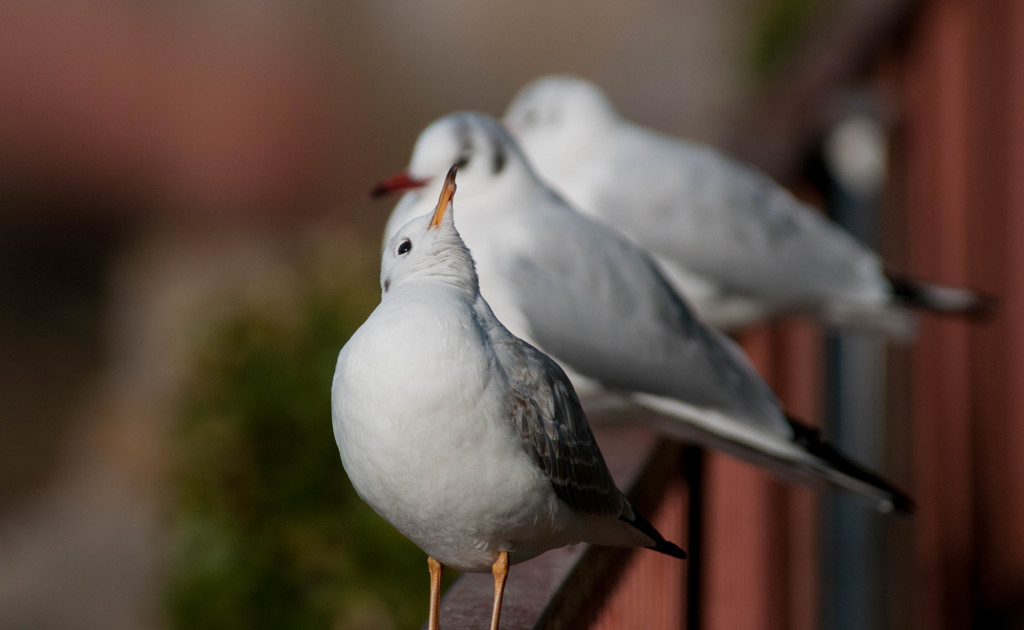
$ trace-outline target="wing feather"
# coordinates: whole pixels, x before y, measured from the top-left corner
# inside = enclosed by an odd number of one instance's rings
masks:
[[[644,252],[613,231],[567,208],[555,208],[546,217],[547,230],[535,229],[530,255],[513,260],[506,271],[529,326],[529,337],[560,362],[610,388],[672,397],[728,414],[739,422],[787,439],[793,435],[780,410],[778,400],[740,350],[728,338],[700,324],[655,264]],[[601,252],[590,257],[579,252]],[[566,242],[564,234],[574,235]]]
[[[500,357],[509,384],[508,405],[511,421],[527,452],[548,477],[558,497],[576,511],[596,515],[619,515],[630,511],[624,498],[614,482],[590,428],[579,400],[566,374],[555,362],[532,346],[504,331],[508,337],[495,341],[495,349]]]

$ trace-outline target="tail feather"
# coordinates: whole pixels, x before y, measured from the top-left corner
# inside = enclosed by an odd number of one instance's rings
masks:
[[[989,312],[994,302],[992,298],[970,289],[923,282],[888,273],[887,278],[892,288],[892,294],[896,301],[904,305],[946,314],[961,314],[973,316],[982,316]]]
[[[654,526],[650,523],[634,509],[632,512],[632,518],[628,518],[624,515],[619,518],[634,527],[653,540],[656,543],[649,549],[680,559],[685,559],[687,556],[686,552],[672,542],[666,540]]]
[[[879,511],[892,512],[907,516],[914,515],[915,503],[908,495],[896,488],[880,476],[850,459],[822,439],[820,430],[808,426],[790,417],[787,417],[794,434],[794,441],[809,453],[823,462],[827,466],[822,471],[832,483],[856,492],[873,496],[877,499]]]
[[[905,494],[874,473],[848,458],[822,439],[820,432],[790,417],[784,419],[778,433],[673,399],[645,394],[633,394],[630,399],[657,413],[641,415],[641,421],[666,436],[715,449],[735,456],[767,469],[783,479],[794,481],[820,481],[870,499],[880,512],[895,512],[908,515],[914,512],[914,502]]]

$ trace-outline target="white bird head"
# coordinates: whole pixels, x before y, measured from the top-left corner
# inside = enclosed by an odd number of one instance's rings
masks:
[[[557,75],[539,78],[526,85],[513,99],[503,120],[533,160],[545,167],[544,161],[570,157],[578,151],[585,151],[588,143],[618,121],[618,114],[604,93],[592,83],[581,78],[564,75]]]
[[[444,181],[438,203],[432,215],[419,217],[410,221],[397,231],[384,249],[381,271],[381,284],[384,295],[404,282],[416,279],[439,281],[455,286],[474,294],[478,291],[478,280],[473,260],[466,246],[455,228],[452,202],[456,188],[455,177],[459,165],[452,165]]]
[[[482,193],[491,194],[494,186],[514,181],[525,176],[534,177],[516,142],[498,121],[484,114],[472,112],[457,112],[443,117],[430,124],[418,137],[407,170],[380,183],[369,193],[372,198],[395,192],[418,190],[422,197],[429,199],[440,184],[445,173],[453,163],[459,166],[460,199],[472,198]]]

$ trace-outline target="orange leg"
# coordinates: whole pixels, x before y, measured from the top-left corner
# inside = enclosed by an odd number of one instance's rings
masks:
[[[492,566],[492,571],[494,578],[494,601],[492,615],[492,621],[490,630],[498,630],[503,594],[504,589],[508,573],[509,563],[507,551],[502,551]]]
[[[440,630],[439,621],[441,583],[444,567],[441,563],[428,556],[428,566],[430,574],[430,604],[428,622],[428,630]]]

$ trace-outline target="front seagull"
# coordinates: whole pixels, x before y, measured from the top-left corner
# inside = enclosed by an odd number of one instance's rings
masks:
[[[972,291],[885,276],[879,257],[838,226],[806,206],[767,176],[709,147],[656,133],[623,119],[596,85],[574,76],[548,76],[529,83],[513,100],[504,119],[541,175],[578,207],[621,230],[658,257],[679,289],[690,299],[704,322],[722,329],[732,329],[784,313],[806,313],[828,324],[881,330],[899,339],[914,331],[914,319],[904,307],[910,306],[950,313],[972,313],[985,306],[985,300]]]
[[[441,571],[445,565],[461,571],[495,573],[495,595],[491,629],[497,630],[507,566],[524,561],[551,549],[578,542],[615,546],[643,546],[682,559],[686,553],[665,539],[633,509],[612,480],[569,379],[553,360],[509,332],[496,318],[479,291],[473,260],[454,226],[452,203],[456,167],[450,168],[434,213],[405,223],[390,240],[382,258],[382,302],[340,351],[332,388],[333,427],[344,467],[357,492],[374,510],[427,553],[431,579],[429,628],[438,629]]]
[[[875,475],[861,469],[822,442],[816,432],[786,418],[773,393],[733,342],[697,321],[647,254],[618,232],[575,211],[536,177],[511,137],[497,121],[480,113],[449,114],[428,126],[417,140],[408,171],[377,187],[376,192],[415,187],[398,204],[387,224],[388,250],[394,245],[394,234],[411,218],[431,212],[431,198],[440,188],[449,164],[460,162],[460,208],[457,225],[476,262],[482,294],[508,330],[552,356],[569,373],[577,390],[587,393],[599,386],[663,413],[659,428],[670,435],[724,450],[769,467],[788,478],[821,479],[871,498],[881,510],[910,511],[911,501]]]

